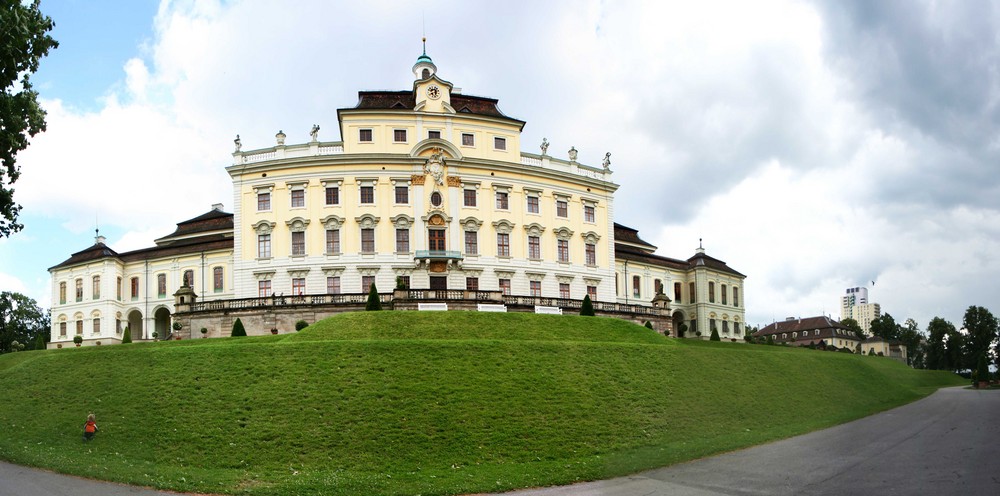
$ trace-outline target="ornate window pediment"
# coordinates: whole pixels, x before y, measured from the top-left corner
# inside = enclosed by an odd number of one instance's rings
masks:
[[[305,231],[311,220],[298,217],[294,217],[294,218],[287,220],[286,224],[291,232],[298,232]]]
[[[515,271],[509,270],[500,270],[494,269],[494,272],[498,278],[507,279],[511,279],[515,275]]]
[[[414,268],[410,266],[393,266],[392,269],[394,273],[398,276],[409,276],[414,272]]]
[[[325,275],[329,277],[339,276],[344,272],[345,268],[344,266],[325,266],[320,268]]]
[[[330,230],[339,229],[344,225],[345,219],[341,217],[334,215],[330,215],[321,220],[325,229]]]
[[[498,233],[503,233],[507,234],[511,233],[515,225],[515,224],[505,219],[503,219],[493,222],[493,226]]]
[[[415,219],[405,214],[400,214],[391,218],[392,224],[398,229],[407,229],[411,227]]]
[[[274,187],[274,183],[269,183],[267,184],[263,184],[252,186],[256,194],[265,193],[269,193],[273,191]]]
[[[524,226],[525,230],[529,236],[539,236],[545,231],[545,227],[537,223],[532,223]]]
[[[589,231],[581,234],[581,236],[587,244],[596,244],[600,240],[601,236],[593,231]]]
[[[253,274],[256,280],[269,280],[273,278],[275,271],[273,270],[268,270],[266,271],[254,271]]]
[[[252,225],[253,229],[257,234],[262,235],[269,234],[273,231],[276,224],[265,220],[262,220]]]
[[[559,283],[570,284],[574,280],[575,276],[570,274],[556,274],[556,278]]]
[[[461,220],[460,223],[464,231],[478,231],[482,225],[484,221],[472,217],[468,217]]]
[[[375,216],[371,214],[366,214],[355,218],[356,222],[359,224],[362,229],[370,229],[374,228],[380,222],[380,218]]]
[[[526,277],[531,281],[541,281],[546,275],[545,273],[541,272],[525,272]]]
[[[597,286],[599,285],[601,280],[599,278],[595,278],[585,277],[584,280],[585,284],[589,286]]]
[[[375,276],[379,270],[381,266],[358,266],[357,271],[363,276]]]
[[[553,231],[558,240],[570,240],[574,232],[565,227],[561,227]]]
[[[287,272],[291,278],[305,278],[310,270],[310,268],[306,267],[298,267],[296,268],[288,268]]]
[[[447,215],[443,210],[433,209],[428,212],[428,214],[421,217],[421,220],[427,225],[441,226],[451,222],[452,217]],[[441,220],[435,220],[435,218],[439,219]]]

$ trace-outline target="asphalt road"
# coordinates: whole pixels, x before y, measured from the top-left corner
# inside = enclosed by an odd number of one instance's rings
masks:
[[[980,391],[951,388],[943,389],[920,401],[886,412],[828,429],[761,446],[620,478],[561,487],[515,491],[507,496],[653,496],[782,495],[960,495],[965,496],[1000,495],[1000,391]],[[0,496],[168,496],[177,494],[82,479],[0,462]]]

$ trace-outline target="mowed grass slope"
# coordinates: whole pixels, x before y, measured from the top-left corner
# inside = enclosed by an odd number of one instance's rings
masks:
[[[0,356],[0,458],[84,476],[183,491],[264,495],[335,494],[455,494],[492,491],[610,477],[726,451],[829,426],[912,401],[942,386],[964,383],[950,374],[911,370],[889,359],[773,347],[673,340],[621,320],[572,316],[445,312],[371,312],[340,315],[313,325],[298,334],[54,350]],[[94,442],[81,443],[82,424],[88,412],[96,413],[101,430]]]

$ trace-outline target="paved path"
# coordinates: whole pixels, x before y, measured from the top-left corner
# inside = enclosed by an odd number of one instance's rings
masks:
[[[978,391],[949,387],[920,401],[886,412],[828,429],[757,447],[615,479],[553,488],[515,491],[508,496],[640,496],[795,495],[904,495],[919,494],[975,496],[1000,495],[1000,391]],[[0,462],[0,496],[168,496],[175,494],[82,479]]]
[[[979,391],[947,387],[920,401],[893,410],[828,429],[769,444],[621,478],[560,487],[512,492],[509,496],[637,496],[791,495],[931,495],[1000,496],[1000,391]]]

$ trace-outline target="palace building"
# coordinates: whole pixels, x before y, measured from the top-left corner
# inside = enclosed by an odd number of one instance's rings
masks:
[[[706,339],[713,326],[725,337],[741,337],[744,318],[743,275],[699,249],[692,258],[681,260],[654,255],[655,247],[640,239],[636,230],[614,223],[614,184],[609,153],[599,167],[578,163],[575,147],[563,159],[550,156],[544,139],[539,154],[522,152],[521,132],[526,122],[504,115],[495,99],[466,95],[438,75],[434,62],[424,53],[416,60],[412,90],[361,92],[356,106],[337,110],[341,142],[320,141],[319,126],[313,126],[308,143],[286,144],[286,135],[279,130],[273,146],[244,151],[238,136],[228,171],[233,183],[233,213],[226,213],[219,204],[201,216],[179,223],[175,232],[156,240],[154,247],[118,254],[97,237],[95,244],[49,269],[53,281],[52,347],[63,347],[79,334],[87,345],[119,343],[127,324],[133,339],[227,336],[237,316],[244,321],[250,334],[289,331],[298,318],[312,321],[333,313],[359,309],[373,283],[384,301],[399,309],[462,309],[498,311],[577,312],[584,295],[589,295],[599,313],[653,324],[659,332]]]

